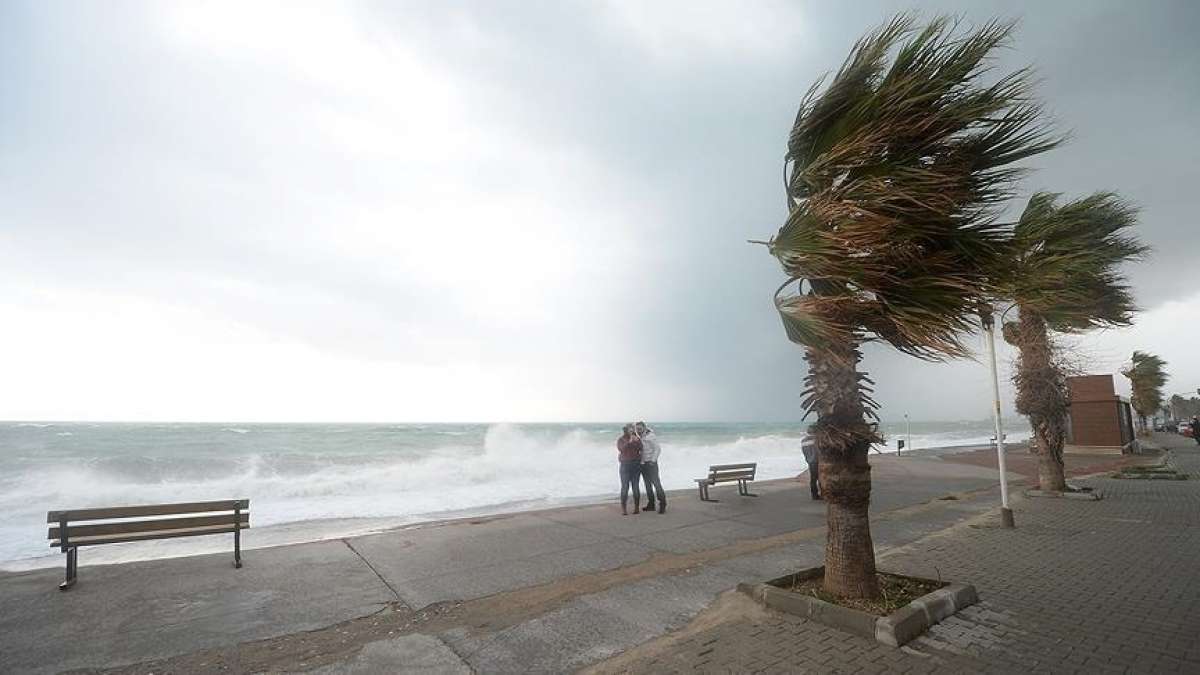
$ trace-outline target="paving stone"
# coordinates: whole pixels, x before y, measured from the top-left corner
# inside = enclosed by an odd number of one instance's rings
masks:
[[[1024,500],[1015,503],[1017,529],[999,529],[997,516],[970,527],[950,528],[879,556],[883,570],[974,583],[982,602],[950,618],[903,649],[893,649],[792,616],[771,612],[766,620],[735,620],[706,630],[661,659],[700,672],[760,672],[1041,673],[1200,672],[1200,655],[1195,626],[1200,625],[1200,529],[1194,526],[1200,508],[1200,481],[1129,481],[1099,477],[1078,482],[1102,490],[1106,499],[1095,502],[1067,500]],[[1200,448],[1185,438],[1159,435],[1170,449],[1169,462],[1181,471],[1200,478]],[[634,673],[662,672],[656,662],[638,662],[629,669]],[[733,569],[754,569],[761,561],[751,559],[726,563]],[[698,645],[706,645],[702,659],[695,656]]]

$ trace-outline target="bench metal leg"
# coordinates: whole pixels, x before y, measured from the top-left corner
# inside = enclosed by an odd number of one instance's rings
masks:
[[[235,506],[234,513],[234,567],[240,569],[242,565],[240,550],[240,506]]]
[[[719,500],[710,498],[709,493],[709,485],[705,483],[698,483],[698,487],[701,501],[712,502],[719,502]]]
[[[66,552],[66,564],[65,581],[59,585],[59,590],[64,591],[68,590],[75,584],[77,576],[77,547],[71,547]]]
[[[759,495],[752,493],[749,492],[748,483],[745,481],[739,481],[738,485],[739,487],[739,494],[743,496],[756,497]]]

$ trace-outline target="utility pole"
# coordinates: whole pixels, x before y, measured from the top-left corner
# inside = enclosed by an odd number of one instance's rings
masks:
[[[993,400],[992,410],[1001,492],[1001,512],[1002,526],[1008,528],[1014,527],[1013,513],[1009,506],[1004,441],[1001,416],[1001,407],[998,380],[998,370],[996,361],[994,316],[989,307],[986,313],[981,311],[981,321],[986,337],[991,375],[992,392]]]
[[[909,415],[905,412],[906,432],[906,439],[905,446],[912,452],[910,426]]]

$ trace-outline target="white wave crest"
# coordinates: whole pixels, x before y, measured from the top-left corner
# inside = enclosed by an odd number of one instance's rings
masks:
[[[614,495],[619,486],[615,440],[583,429],[529,430],[518,425],[500,424],[489,427],[481,444],[444,446],[422,453],[349,457],[334,455],[297,457],[272,454],[253,454],[200,464],[165,458],[130,458],[119,462],[94,460],[71,463],[47,463],[20,476],[0,497],[0,561],[40,553],[45,526],[40,524],[47,509],[249,497],[256,526],[329,518],[409,517],[519,502],[546,505],[579,498]],[[795,475],[803,466],[797,439],[775,436],[751,436],[724,443],[684,445],[663,437],[662,474],[666,488],[687,488],[713,464],[756,460],[763,479]]]

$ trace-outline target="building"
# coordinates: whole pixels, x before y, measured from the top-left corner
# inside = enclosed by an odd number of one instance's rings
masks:
[[[1070,395],[1070,419],[1066,451],[1086,452],[1094,454],[1099,452],[1126,453],[1136,451],[1132,409],[1128,400],[1116,395],[1113,375],[1089,375],[1067,378]]]

